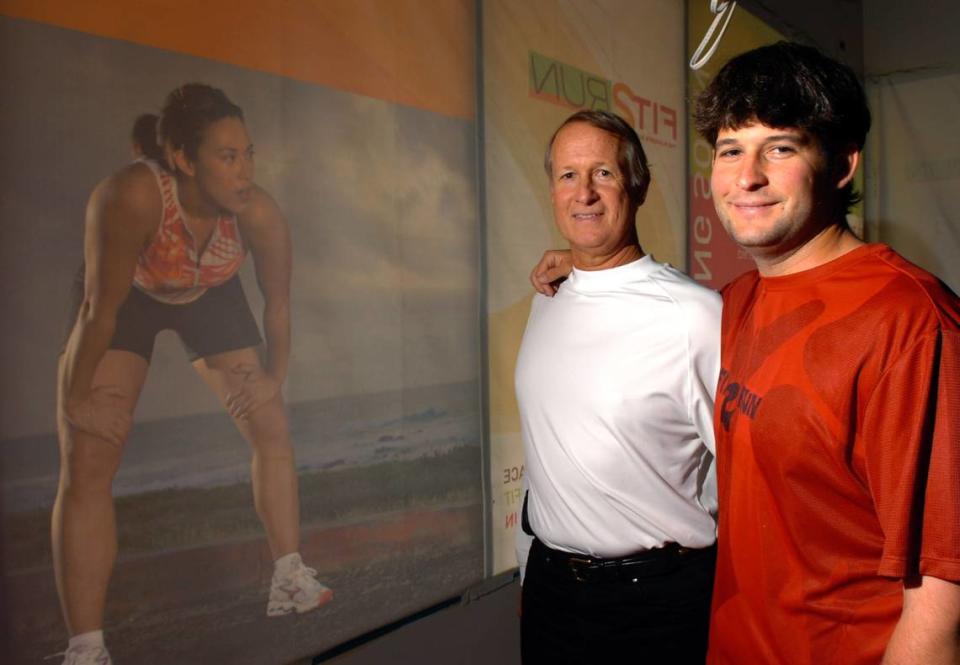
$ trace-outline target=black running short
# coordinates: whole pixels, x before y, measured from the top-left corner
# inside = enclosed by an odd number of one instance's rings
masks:
[[[263,341],[247,301],[238,275],[235,275],[222,285],[210,288],[196,300],[185,304],[169,304],[160,302],[133,286],[118,312],[115,331],[108,349],[131,351],[150,361],[156,335],[162,330],[172,330],[177,333],[191,361],[229,351],[257,346]],[[84,296],[83,269],[73,284],[70,309],[64,336],[63,349],[76,321]]]

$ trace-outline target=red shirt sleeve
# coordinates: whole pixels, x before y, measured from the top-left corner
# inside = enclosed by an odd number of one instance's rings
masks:
[[[862,431],[867,475],[884,538],[883,551],[878,571],[880,575],[901,578],[918,575],[927,575],[955,582],[960,581],[960,332],[939,330],[925,335],[902,353],[880,380],[865,411]]]

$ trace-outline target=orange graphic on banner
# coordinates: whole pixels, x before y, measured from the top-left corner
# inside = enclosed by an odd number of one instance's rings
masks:
[[[93,3],[70,0],[4,0],[0,14],[215,60],[465,119],[475,117],[475,17],[473,0],[447,0],[430,3],[428,16],[423,3],[414,0],[275,0],[268,2],[252,0],[209,0],[205,2],[102,0]]]
[[[638,95],[625,83],[616,83],[613,87],[615,105],[619,113],[631,123],[643,140],[657,143],[669,147],[675,147],[677,143],[677,113],[676,109]]]
[[[689,208],[688,245],[688,274],[696,280],[710,287],[719,289],[741,274],[755,268],[753,260],[730,239],[716,213],[711,196],[710,181],[713,156],[713,147],[697,134],[694,121],[688,119]],[[693,101],[727,60],[735,55],[766,43],[771,43],[783,38],[778,33],[745,10],[741,10],[733,18],[715,54],[702,68],[688,71],[688,98]],[[698,0],[688,0],[688,44],[695,46],[706,32],[714,16],[709,9],[709,3]]]

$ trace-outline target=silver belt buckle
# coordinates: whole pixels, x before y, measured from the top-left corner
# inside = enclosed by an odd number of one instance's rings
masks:
[[[570,556],[567,560],[568,566],[573,572],[576,580],[580,582],[588,581],[586,577],[582,576],[581,572],[577,564],[582,564],[586,567],[593,563],[592,559],[580,557]]]

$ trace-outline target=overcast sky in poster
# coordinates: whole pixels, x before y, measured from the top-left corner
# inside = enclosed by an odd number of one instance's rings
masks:
[[[54,379],[70,283],[81,259],[83,207],[94,184],[129,160],[128,131],[138,113],[159,110],[166,92],[187,81],[202,81],[223,88],[244,110],[257,153],[257,181],[277,199],[290,222],[294,239],[293,350],[287,393],[289,402],[474,379],[478,364],[478,271],[473,122],[170,52],[13,19],[0,18],[0,80],[7,103],[0,119],[0,139],[6,150],[0,168],[0,256],[3,279],[0,302],[5,321],[0,348],[1,439],[54,430]],[[162,335],[137,415],[141,421],[220,409],[192,372],[178,343]],[[249,260],[242,275],[254,311],[259,314],[260,302]]]

